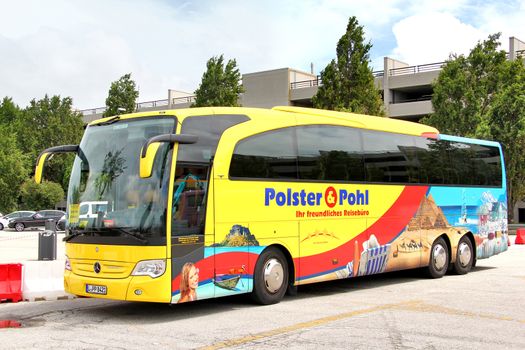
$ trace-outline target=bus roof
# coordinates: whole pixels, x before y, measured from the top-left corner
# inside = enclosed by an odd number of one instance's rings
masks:
[[[253,121],[264,120],[266,123],[271,118],[275,118],[281,120],[286,114],[291,115],[300,123],[315,123],[319,117],[323,118],[327,121],[332,121],[343,122],[359,128],[392,132],[397,133],[437,138],[439,131],[433,127],[413,122],[384,117],[380,117],[351,113],[300,107],[286,106],[277,106],[271,109],[243,107],[207,107],[176,109],[172,110],[149,111],[119,115],[120,119],[127,119],[157,116],[176,116],[182,120],[188,116],[222,114],[247,114]],[[89,125],[96,125],[108,121],[115,116],[95,120],[89,123]]]

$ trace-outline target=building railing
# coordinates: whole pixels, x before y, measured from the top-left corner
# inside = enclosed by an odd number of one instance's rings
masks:
[[[158,100],[142,102],[136,104],[135,110],[138,111],[149,108],[165,107],[169,107],[169,99],[161,99],[163,100]],[[108,107],[100,107],[96,108],[82,110],[78,111],[84,116],[95,115],[104,113]],[[194,103],[196,96],[192,95],[191,96],[179,97],[172,99],[172,105],[188,103]]]
[[[440,70],[446,62],[437,62],[439,63],[435,63],[413,66],[405,67],[390,69],[389,72],[389,76],[397,76],[401,75],[414,74],[418,73],[425,72]]]
[[[162,99],[164,100],[159,100],[143,102],[137,103],[136,108],[137,111],[144,108],[153,108],[157,107],[168,106],[169,104],[169,100],[167,99]]]
[[[315,79],[311,80],[308,80],[293,82],[290,84],[290,89],[308,88],[311,87],[319,86],[322,84],[321,79],[322,78],[318,75]]]
[[[390,102],[390,104],[398,104],[409,103],[427,101],[431,101],[432,99],[432,95],[430,94],[428,95],[423,95],[419,97],[410,99],[399,100],[397,101],[395,100]]]
[[[190,95],[192,96],[177,97],[172,99],[172,103],[173,105],[178,104],[192,103],[196,101],[196,96],[194,95]]]
[[[92,115],[97,114],[101,114],[105,112],[107,108],[108,107],[101,107],[97,108],[87,109],[78,111],[84,116]]]
[[[322,80],[320,76],[318,75],[315,79],[300,81],[290,83],[290,89],[292,90],[302,88],[306,88],[320,86],[322,85]],[[374,78],[378,77],[382,77],[384,75],[384,71],[380,70],[382,71],[373,71],[372,74]]]

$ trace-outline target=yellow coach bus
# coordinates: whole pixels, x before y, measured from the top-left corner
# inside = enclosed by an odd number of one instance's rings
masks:
[[[294,107],[276,107],[270,110],[250,108],[198,108],[129,114],[100,119],[89,124],[79,145],[58,146],[43,151],[37,162],[35,180],[40,183],[45,162],[52,153],[76,153],[67,196],[66,260],[64,282],[66,291],[76,295],[124,300],[176,303],[249,292],[257,302],[264,304],[276,303],[299,285],[321,281],[350,278],[396,270],[425,267],[431,277],[440,278],[449,270],[465,275],[478,260],[506,250],[508,242],[505,174],[501,149],[499,143],[441,135],[432,127],[398,120],[346,113]],[[88,214],[84,208],[95,208],[95,213]]]

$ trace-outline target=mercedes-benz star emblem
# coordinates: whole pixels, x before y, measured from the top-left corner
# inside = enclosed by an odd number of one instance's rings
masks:
[[[99,262],[96,262],[94,265],[94,272],[98,274],[99,272],[100,274],[101,268],[101,264],[100,266]]]

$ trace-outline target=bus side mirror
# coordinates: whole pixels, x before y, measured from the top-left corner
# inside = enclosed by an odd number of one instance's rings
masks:
[[[42,176],[43,170],[46,160],[50,158],[53,154],[62,153],[77,153],[80,145],[64,145],[62,146],[58,146],[49,148],[42,151],[37,159],[35,173],[35,183],[40,184],[42,180]]]
[[[146,178],[150,177],[153,169],[154,162],[156,155],[161,143],[168,143],[175,144],[173,143],[186,144],[192,144],[198,142],[198,137],[194,135],[186,134],[162,134],[148,139],[142,148],[140,158],[140,165],[139,174],[140,178]]]

